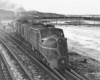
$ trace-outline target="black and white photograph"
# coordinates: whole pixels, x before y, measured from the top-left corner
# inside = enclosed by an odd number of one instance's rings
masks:
[[[0,0],[0,80],[100,80],[100,0]]]

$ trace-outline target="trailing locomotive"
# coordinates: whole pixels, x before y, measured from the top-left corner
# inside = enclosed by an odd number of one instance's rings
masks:
[[[21,38],[22,36],[25,40],[26,41],[31,45],[33,50],[34,50],[35,53],[39,55],[38,57],[51,67],[58,69],[63,69],[68,68],[69,61],[69,57],[68,53],[67,44],[66,40],[67,40],[64,36],[63,30],[58,28],[56,28],[52,25],[46,25],[39,23],[31,23],[27,21],[16,21],[16,25],[15,23],[16,28],[16,32],[21,35]]]

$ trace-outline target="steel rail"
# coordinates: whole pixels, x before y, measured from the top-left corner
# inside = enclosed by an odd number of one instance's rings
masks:
[[[77,73],[75,71],[71,69],[70,71],[66,70],[64,71],[71,76],[76,80],[88,80],[84,78]]]

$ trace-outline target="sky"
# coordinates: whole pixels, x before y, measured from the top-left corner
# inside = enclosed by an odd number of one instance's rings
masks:
[[[100,12],[100,0],[3,0],[1,1],[6,1],[12,4],[15,4],[17,7],[20,6],[25,8],[25,10],[34,10],[43,12],[47,12],[56,13],[70,15],[86,15],[91,14],[93,15],[98,14],[99,16]]]

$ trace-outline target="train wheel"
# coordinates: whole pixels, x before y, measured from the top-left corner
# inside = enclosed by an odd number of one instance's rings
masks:
[[[42,61],[48,65],[50,65],[47,60],[38,50],[34,50],[35,54],[39,56],[42,60]],[[34,49],[35,49],[35,48],[34,47]]]
[[[41,58],[42,55],[39,51],[38,56]]]
[[[38,50],[34,50],[35,54],[39,54],[39,51]]]
[[[35,54],[41,59],[43,59],[41,57],[42,55],[38,50],[34,50]],[[35,49],[35,48],[34,47],[34,49]]]
[[[45,57],[43,56],[42,58],[43,62],[44,62],[48,65],[50,65]]]

